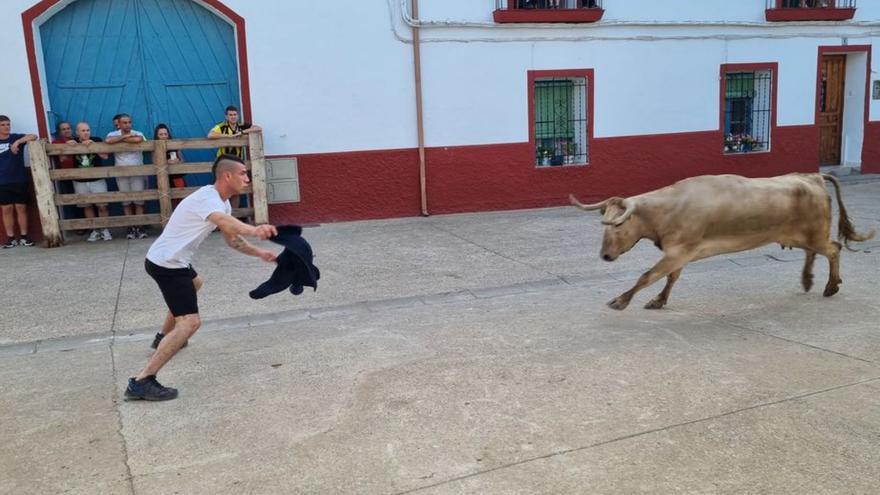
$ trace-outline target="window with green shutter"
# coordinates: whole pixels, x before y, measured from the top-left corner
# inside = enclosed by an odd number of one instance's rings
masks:
[[[567,77],[565,78],[543,78],[534,80],[534,134],[537,166],[545,166],[587,163],[588,154],[586,89],[587,79],[580,77]]]

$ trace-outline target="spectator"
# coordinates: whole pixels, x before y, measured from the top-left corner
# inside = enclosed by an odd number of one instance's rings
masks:
[[[119,125],[119,121],[120,117],[124,114],[117,114],[112,118],[112,122],[114,129],[115,130],[119,130],[120,126]]]
[[[76,194],[82,194],[107,193],[107,184],[105,179],[99,178],[97,179],[83,179],[74,181],[74,187]],[[103,166],[102,159],[107,159],[109,155],[103,154],[91,153],[87,154],[78,154],[73,157],[76,168],[89,168]],[[76,140],[71,140],[68,144],[89,144],[102,142],[100,138],[92,138],[89,123],[81,122],[76,125]],[[100,236],[105,241],[113,240],[109,229],[105,228],[100,231],[93,229],[87,238],[87,242],[96,242]],[[85,217],[89,219],[96,217],[93,205],[86,203],[81,203],[76,205],[83,209]],[[103,218],[109,216],[107,203],[97,203],[98,216]]]
[[[154,140],[168,140],[173,139],[169,127],[163,123],[159,123],[154,130]],[[174,151],[167,151],[166,156],[167,163],[170,165],[184,163],[184,158],[182,150],[178,150]],[[169,176],[172,188],[181,188],[186,187],[185,174],[174,174]]]
[[[74,139],[72,125],[67,121],[61,121],[56,124],[55,133],[55,137],[50,144],[65,144]],[[71,169],[75,167],[74,160],[72,155],[59,155],[52,157],[53,166],[57,169]],[[63,194],[70,194],[74,192],[74,187],[72,181],[68,180],[58,181],[58,191]],[[78,218],[78,212],[75,206],[63,206],[63,214],[64,218]],[[77,235],[84,235],[85,230],[78,230]]]
[[[225,108],[225,120],[212,128],[207,137],[210,139],[219,139],[238,136],[252,132],[261,131],[261,127],[248,123],[239,123],[239,112],[237,107],[231,105]],[[224,155],[228,155],[235,156],[243,160],[245,159],[243,147],[236,147],[220,147],[217,152],[217,157]],[[239,195],[237,194],[230,198],[230,202],[233,208],[239,208]]]
[[[106,143],[111,144],[122,143],[137,144],[146,141],[144,134],[132,129],[132,120],[129,114],[119,114],[118,119],[119,129],[107,134]],[[118,189],[122,192],[139,192],[145,190],[145,176],[133,176],[131,177],[116,177]],[[114,152],[115,166],[134,166],[143,165],[143,151]],[[133,201],[123,201],[124,215],[144,215],[144,201],[140,200]],[[126,237],[127,239],[146,238],[147,235],[142,226],[129,227]]]
[[[74,139],[72,125],[67,121],[59,121],[56,126],[55,139],[51,141],[51,144],[65,144]],[[74,168],[74,158],[70,155],[61,155],[53,157],[55,168],[64,169],[70,169]]]
[[[11,134],[11,122],[8,116],[0,115],[0,208],[7,238],[3,248],[12,248],[18,246],[32,246],[33,242],[28,238],[28,221],[27,210],[28,186],[24,163],[23,152],[25,144],[38,138],[33,134]],[[14,230],[16,216],[18,222],[20,238],[16,240]]]

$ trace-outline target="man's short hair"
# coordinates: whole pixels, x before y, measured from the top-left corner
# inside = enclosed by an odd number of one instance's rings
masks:
[[[112,119],[113,121],[117,121],[123,114],[115,114]]]
[[[234,155],[227,154],[223,154],[216,158],[212,166],[212,173],[215,182],[217,179],[217,174],[218,170],[223,162],[232,162],[244,165],[244,161],[239,157]]]
[[[131,119],[131,117],[129,114],[125,113],[121,113],[114,117],[114,120],[119,120],[123,118],[127,118]]]
[[[60,133],[61,129],[61,127],[65,124],[67,124],[69,126],[72,124],[68,121],[66,121],[62,120],[57,123],[55,128],[56,132],[56,134]]]
[[[236,106],[232,105],[226,106],[225,113],[229,113],[231,111],[239,112],[239,110]]]
[[[4,115],[0,115],[0,122],[10,122],[10,118],[8,116]]]

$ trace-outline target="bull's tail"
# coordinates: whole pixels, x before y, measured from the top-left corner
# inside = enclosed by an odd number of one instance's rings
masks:
[[[833,184],[835,191],[839,209],[838,238],[849,251],[858,251],[848,245],[850,241],[860,242],[868,240],[874,237],[876,231],[872,230],[866,234],[861,234],[857,233],[843,203],[839,180],[835,176],[828,174],[821,174],[822,177]]]

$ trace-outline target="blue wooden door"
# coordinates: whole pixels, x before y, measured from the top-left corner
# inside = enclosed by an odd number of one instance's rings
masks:
[[[215,123],[222,120],[226,105],[239,105],[238,71],[234,30],[232,26],[192,0],[77,0],[64,8],[41,26],[40,31],[49,101],[49,122],[52,127],[59,120],[90,122],[94,136],[104,136],[112,130],[112,116],[118,113],[132,114],[134,128],[152,137],[152,129],[159,123],[167,123],[175,137],[204,137]],[[213,158],[213,151],[190,151],[186,155],[188,161],[207,161]],[[204,175],[187,179],[194,185],[207,182],[209,178]]]

